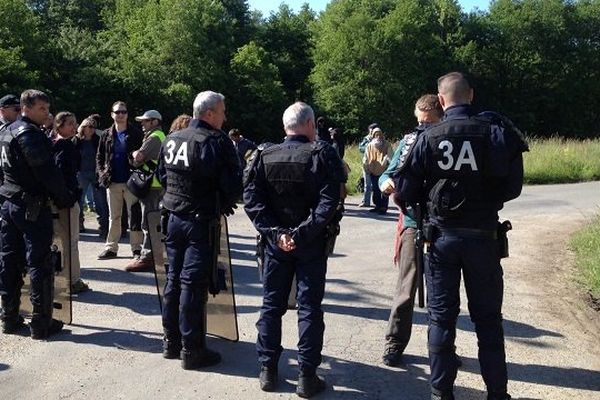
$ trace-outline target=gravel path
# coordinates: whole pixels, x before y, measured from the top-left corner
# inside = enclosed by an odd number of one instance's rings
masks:
[[[177,361],[162,359],[159,308],[151,273],[133,274],[123,272],[130,255],[130,247],[122,242],[117,260],[99,261],[95,258],[103,247],[94,234],[83,234],[80,246],[83,279],[90,284],[92,291],[79,296],[74,303],[74,323],[49,342],[32,341],[28,336],[0,335],[0,391],[2,399],[264,399],[295,398],[297,329],[294,311],[284,317],[284,352],[280,364],[280,392],[269,394],[259,391],[254,345],[261,290],[254,261],[254,231],[242,211],[229,220],[241,339],[237,344],[209,338],[210,345],[222,353],[223,363],[206,371],[183,371]],[[511,219],[514,229],[510,234],[512,256],[505,261],[505,326],[509,371],[509,390],[515,399],[529,400],[600,399],[600,316],[585,306],[582,295],[571,281],[573,256],[567,248],[567,237],[600,210],[600,183],[528,187],[517,201],[508,204],[500,217]],[[376,216],[356,207],[359,198],[350,198],[335,254],[329,261],[327,292],[324,303],[326,328],[322,374],[331,386],[319,399],[427,399],[429,394],[426,343],[426,312],[417,308],[412,340],[406,351],[406,367],[394,369],[383,366],[380,361],[392,292],[396,277],[391,261],[393,237],[397,215],[395,211],[384,217]],[[458,322],[457,347],[463,361],[456,384],[456,399],[485,399],[485,394],[477,360],[476,338],[463,301],[463,309]]]

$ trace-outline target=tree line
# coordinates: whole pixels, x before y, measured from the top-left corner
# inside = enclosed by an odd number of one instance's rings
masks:
[[[97,112],[108,118],[110,105],[116,100],[125,100],[133,113],[155,107],[168,120],[183,112],[190,113],[195,93],[209,88],[227,96],[227,128],[236,127],[256,141],[282,137],[281,115],[286,106],[296,100],[307,101],[334,126],[339,126],[357,138],[370,122],[377,121],[389,135],[398,136],[415,126],[413,111],[415,99],[426,92],[436,93],[436,78],[452,69],[468,72],[475,89],[475,105],[482,110],[498,110],[513,119],[524,131],[537,136],[553,135],[591,137],[600,133],[600,0],[494,0],[487,11],[464,12],[456,0],[334,0],[318,15],[305,4],[297,13],[284,4],[268,16],[250,10],[246,0],[0,0],[0,94],[17,93],[28,88],[39,88],[51,94],[54,110],[71,110],[81,117]]]

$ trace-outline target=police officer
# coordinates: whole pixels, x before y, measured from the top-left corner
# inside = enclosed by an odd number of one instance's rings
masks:
[[[386,334],[386,344],[383,357],[383,364],[390,366],[400,366],[402,361],[402,355],[411,337],[414,303],[417,284],[417,269],[415,251],[415,237],[417,222],[409,215],[400,213],[398,226],[400,230],[396,233],[395,254],[394,259],[398,266],[398,278],[391,309]],[[440,121],[443,111],[436,94],[428,94],[422,96],[416,101],[414,113],[419,124],[414,131],[404,137],[401,141],[387,169],[380,177],[378,182],[381,190],[386,196],[395,193],[395,185],[392,177],[396,171],[402,154],[407,154],[420,135],[430,126]]]
[[[294,274],[297,278],[298,326],[299,330],[298,357],[300,372],[296,394],[302,397],[310,397],[325,389],[325,382],[317,376],[316,371],[321,362],[324,326],[321,304],[324,294],[327,258],[326,228],[333,218],[340,199],[340,183],[345,182],[342,162],[333,147],[322,141],[317,141],[313,108],[304,103],[297,102],[286,109],[283,115],[283,124],[287,136],[283,143],[266,148],[254,162],[244,190],[245,210],[255,227],[266,240],[263,276],[264,297],[259,320],[256,325],[258,330],[257,351],[261,369],[259,378],[261,390],[272,391],[276,389],[278,376],[277,366],[282,351],[281,342],[281,318],[286,313],[288,297]]]
[[[162,205],[170,212],[166,240],[166,245],[169,268],[167,272],[167,283],[164,291],[162,320],[164,329],[163,356],[168,359],[181,357],[183,369],[195,369],[217,364],[220,360],[220,355],[206,347],[206,321],[205,314],[209,283],[215,245],[219,247],[219,240],[210,242],[209,227],[223,214],[232,215],[236,200],[241,194],[241,171],[237,154],[230,140],[221,128],[225,118],[224,95],[210,91],[198,93],[193,105],[193,117],[188,128],[170,134],[163,143],[160,154],[158,171],[160,181],[166,189]]]
[[[471,106],[473,91],[463,74],[454,71],[438,79],[438,97],[445,113],[441,123],[430,128],[419,139],[412,154],[401,168],[402,173],[397,185],[400,197],[411,203],[427,204],[430,226],[423,229],[430,244],[425,260],[429,321],[428,340],[431,374],[430,381],[433,400],[453,400],[453,386],[457,371],[457,360],[455,354],[455,326],[460,304],[459,289],[462,269],[468,301],[469,312],[477,333],[481,371],[488,393],[488,400],[500,400],[511,399],[507,392],[507,374],[501,312],[503,293],[503,282],[498,235],[498,211],[503,207],[503,203],[519,196],[522,187],[523,173],[522,151],[526,151],[526,145],[513,125],[504,120],[475,115]]]
[[[31,286],[30,295],[33,311],[30,327],[31,337],[35,339],[43,339],[62,330],[63,323],[53,319],[53,290],[54,272],[50,260],[50,247],[52,243],[53,223],[48,201],[50,197],[59,208],[69,208],[77,201],[77,195],[67,190],[61,173],[53,162],[51,142],[40,128],[49,114],[49,97],[39,90],[27,90],[21,94],[22,117],[0,133],[0,160],[5,179],[0,189],[0,195],[5,199],[0,210],[2,221],[0,230],[2,244],[0,274],[0,287],[2,291],[2,328],[5,333],[15,332],[23,326],[23,319],[19,316],[20,294],[23,283],[22,275],[26,267],[30,274]]]
[[[18,97],[14,95],[10,94],[3,96],[0,100],[0,125],[9,124],[17,120],[20,112],[20,101]]]

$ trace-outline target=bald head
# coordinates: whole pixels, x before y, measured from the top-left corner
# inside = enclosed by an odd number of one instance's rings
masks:
[[[438,79],[438,97],[444,110],[451,106],[471,103],[473,96],[473,91],[466,77],[461,72],[452,72],[443,76]]]

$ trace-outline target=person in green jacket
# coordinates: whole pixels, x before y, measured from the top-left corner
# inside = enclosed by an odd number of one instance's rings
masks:
[[[417,273],[414,242],[417,223],[407,215],[400,213],[395,246],[395,255],[394,260],[398,266],[398,277],[386,333],[386,343],[383,358],[383,364],[390,366],[400,366],[402,362],[402,355],[409,341],[411,334],[414,302],[417,282]],[[396,191],[391,177],[398,167],[400,157],[408,142],[414,143],[416,139],[428,126],[438,123],[443,115],[443,111],[437,96],[432,94],[426,94],[417,100],[415,108],[415,115],[419,124],[414,131],[404,137],[395,152],[386,171],[381,175],[378,182],[381,192],[390,196]]]

